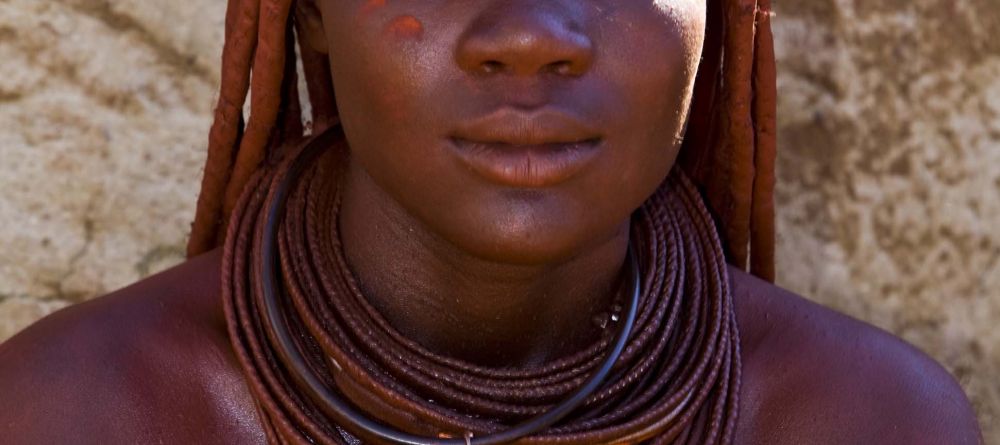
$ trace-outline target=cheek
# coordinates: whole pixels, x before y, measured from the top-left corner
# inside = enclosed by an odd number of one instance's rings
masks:
[[[707,4],[706,0],[654,0],[654,6],[661,15],[665,21],[676,27],[683,29],[687,32],[695,31],[699,29],[703,29],[706,18]]]
[[[415,77],[412,68],[413,55],[424,42],[425,26],[415,15],[395,15],[385,0],[367,0],[350,6],[329,6],[338,2],[325,2],[324,21],[328,41],[329,55],[339,111],[347,133],[359,142],[373,139],[380,140],[385,139],[385,128],[409,121],[414,110],[414,92],[419,91],[419,78]]]
[[[420,40],[424,32],[424,25],[417,17],[407,14],[397,16],[386,21],[386,12],[387,0],[366,0],[357,11],[357,25],[363,28],[382,27],[381,37],[391,40]],[[377,22],[385,22],[380,24]]]
[[[384,28],[383,35],[393,39],[405,41],[419,40],[423,37],[424,28],[422,22],[414,16],[408,15],[404,15],[395,18],[389,21]]]
[[[685,75],[689,77],[692,84],[703,50],[707,17],[706,4],[705,0],[674,0],[665,12],[666,22],[677,30],[685,71]]]
[[[643,61],[641,75],[631,77],[635,84],[628,86],[631,91],[647,92],[632,98],[638,103],[637,109],[648,110],[635,119],[655,130],[662,143],[677,143],[683,134],[684,123],[692,97],[694,84],[704,43],[706,16],[706,2],[702,0],[655,0],[655,6],[659,13],[657,20],[647,20],[645,29],[640,30],[646,43],[638,46],[633,58]]]
[[[608,181],[620,181],[608,188],[627,191],[632,204],[637,205],[647,198],[665,178],[677,157],[688,111],[703,40],[704,7],[698,3],[683,1],[663,1],[662,14],[650,14],[648,10],[633,10],[628,22],[631,26],[629,32],[614,34],[613,46],[627,48],[626,52],[608,55],[605,60],[614,60],[604,65],[608,71],[602,74],[616,90],[614,95],[621,98],[621,118],[617,124],[622,152],[614,164],[615,171],[619,176]],[[629,44],[641,40],[643,45]]]
[[[368,20],[371,16],[373,14],[377,12],[386,6],[386,0],[366,0],[359,10],[359,18],[363,20]]]

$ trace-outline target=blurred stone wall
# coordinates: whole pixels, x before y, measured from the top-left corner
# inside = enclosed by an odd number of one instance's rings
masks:
[[[1000,332],[992,327],[1000,320],[1000,43],[1000,10],[992,0],[779,0],[775,20],[780,79],[779,281],[784,286],[896,333],[921,347],[955,373],[974,401],[990,443],[1000,444]],[[225,1],[152,2],[133,0],[3,0],[0,10],[0,247],[0,341],[50,311],[115,289],[180,261],[195,201],[218,72]]]
[[[996,0],[780,0],[775,25],[779,72],[779,282],[795,291],[896,333],[944,363],[958,378],[977,407],[990,444],[1000,443],[1000,331],[994,327],[1000,320],[1000,38],[1000,9]]]

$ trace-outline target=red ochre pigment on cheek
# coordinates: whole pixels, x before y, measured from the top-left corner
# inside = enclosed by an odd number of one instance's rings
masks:
[[[416,40],[421,38],[423,34],[424,28],[421,22],[416,18],[410,15],[405,15],[394,18],[385,25],[384,34],[401,39]]]
[[[359,16],[365,18],[380,9],[386,5],[386,0],[367,0],[359,10]]]

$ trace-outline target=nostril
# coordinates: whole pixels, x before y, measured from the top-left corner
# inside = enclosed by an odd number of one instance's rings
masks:
[[[503,72],[505,69],[505,64],[499,61],[495,60],[488,60],[481,63],[482,71],[486,74],[491,74]]]
[[[565,76],[573,74],[573,62],[568,60],[562,60],[550,63],[545,66],[542,71],[548,73],[560,75]]]

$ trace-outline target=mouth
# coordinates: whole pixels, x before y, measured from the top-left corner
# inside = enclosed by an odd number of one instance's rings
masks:
[[[599,154],[603,139],[599,133],[593,130],[581,120],[569,114],[551,110],[541,110],[529,113],[508,109],[501,109],[484,117],[469,121],[448,137],[460,161],[472,171],[487,180],[502,185],[520,188],[539,188],[551,186],[567,181],[586,168]]]

